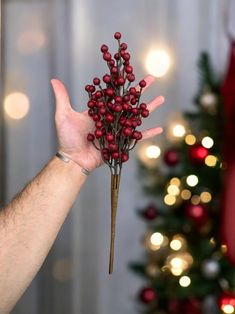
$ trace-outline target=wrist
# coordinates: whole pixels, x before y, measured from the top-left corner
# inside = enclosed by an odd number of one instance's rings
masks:
[[[66,164],[70,164],[76,167],[78,171],[78,168],[82,174],[87,177],[91,172],[87,169],[85,168],[72,158],[71,156],[64,152],[60,149],[56,154],[55,156],[59,159]]]

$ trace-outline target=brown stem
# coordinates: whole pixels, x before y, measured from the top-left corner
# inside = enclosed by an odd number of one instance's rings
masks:
[[[109,274],[112,274],[113,271],[114,255],[115,233],[116,227],[116,217],[118,201],[119,188],[120,180],[120,174],[111,174],[111,230],[110,249],[109,269]]]

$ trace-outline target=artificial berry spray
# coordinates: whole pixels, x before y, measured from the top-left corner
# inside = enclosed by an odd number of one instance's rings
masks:
[[[94,78],[92,85],[86,85],[85,89],[88,93],[89,98],[88,105],[88,113],[95,123],[95,129],[94,133],[89,133],[87,137],[88,141],[92,142],[96,149],[100,150],[103,161],[109,166],[111,173],[111,233],[110,248],[109,273],[113,273],[115,232],[117,207],[122,164],[129,160],[129,151],[133,149],[138,141],[142,138],[141,132],[135,129],[142,124],[142,118],[148,117],[149,113],[146,103],[140,103],[140,99],[142,90],[146,85],[145,81],[141,80],[137,87],[131,87],[131,83],[135,81],[135,76],[133,72],[133,68],[130,63],[130,55],[127,51],[127,43],[121,43],[121,34],[117,31],[114,36],[118,43],[118,51],[112,56],[107,45],[101,45],[101,51],[108,67],[108,73],[103,76],[103,85],[99,78]]]

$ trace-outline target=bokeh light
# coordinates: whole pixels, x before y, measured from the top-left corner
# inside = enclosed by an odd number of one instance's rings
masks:
[[[30,104],[29,99],[27,95],[21,92],[14,92],[9,94],[5,97],[4,104],[4,109],[6,113],[10,118],[15,119],[21,119],[27,115],[29,110]]]
[[[188,134],[185,138],[185,140],[186,144],[190,145],[194,145],[196,142],[196,137],[194,135],[190,134]]]
[[[190,277],[186,276],[182,276],[179,280],[179,282],[180,286],[184,287],[188,287],[191,283],[191,281]]]
[[[171,195],[176,196],[180,194],[180,190],[179,187],[178,187],[175,185],[169,185],[167,189],[167,192]]]
[[[171,206],[175,204],[176,202],[176,197],[172,195],[168,194],[164,197],[164,203],[167,205]]]
[[[164,240],[164,236],[161,233],[157,232],[152,234],[150,239],[151,243],[152,244],[156,246],[161,246]]]
[[[161,152],[161,149],[156,145],[148,145],[150,146],[146,147],[146,156],[150,159],[156,159],[160,156]]]
[[[184,189],[181,193],[181,198],[184,200],[189,200],[191,197],[191,191],[187,189]]]
[[[192,174],[193,175],[189,175],[186,179],[187,184],[192,187],[196,186],[197,185],[199,181],[197,176]]]
[[[231,314],[234,313],[235,308],[234,307],[234,306],[230,304],[226,304],[221,306],[223,307],[221,308],[223,312],[227,314]]]
[[[179,178],[175,177],[174,177],[170,180],[170,184],[173,185],[177,186],[178,188],[181,184],[181,182]]]
[[[204,147],[209,149],[209,148],[213,147],[214,143],[213,139],[211,137],[207,136],[203,138],[201,142]]]
[[[182,138],[185,134],[186,133],[186,129],[185,129],[184,125],[180,124],[176,124],[173,128],[172,130],[173,136],[180,138]]]
[[[212,199],[212,195],[208,192],[204,191],[206,192],[202,192],[200,195],[201,201],[204,203],[209,203]]]
[[[163,77],[168,71],[170,67],[171,63],[170,57],[166,50],[161,49],[157,49],[155,50],[151,50],[148,54],[146,59],[146,63],[145,63],[148,73],[156,77]]]
[[[205,160],[205,164],[210,167],[215,167],[217,163],[217,159],[218,160],[216,156],[212,155],[208,155]]]

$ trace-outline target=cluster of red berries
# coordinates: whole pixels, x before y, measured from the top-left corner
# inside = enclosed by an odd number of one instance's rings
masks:
[[[149,114],[146,103],[140,103],[140,98],[142,90],[146,85],[146,81],[140,80],[138,88],[130,87],[131,83],[135,80],[135,76],[133,72],[133,68],[130,63],[130,55],[127,51],[127,43],[120,43],[121,35],[118,31],[113,37],[118,41],[119,47],[118,52],[112,56],[107,45],[101,45],[101,51],[103,54],[103,58],[107,63],[109,69],[109,73],[105,74],[102,79],[105,87],[101,87],[101,80],[95,76],[91,85],[86,85],[85,89],[88,93],[89,97],[88,106],[88,113],[95,123],[96,128],[94,133],[89,133],[87,137],[88,141],[95,142],[93,141],[98,140],[103,160],[110,165],[115,160],[119,163],[129,160],[129,151],[142,137],[141,132],[135,129],[142,124],[142,118],[146,118]]]

